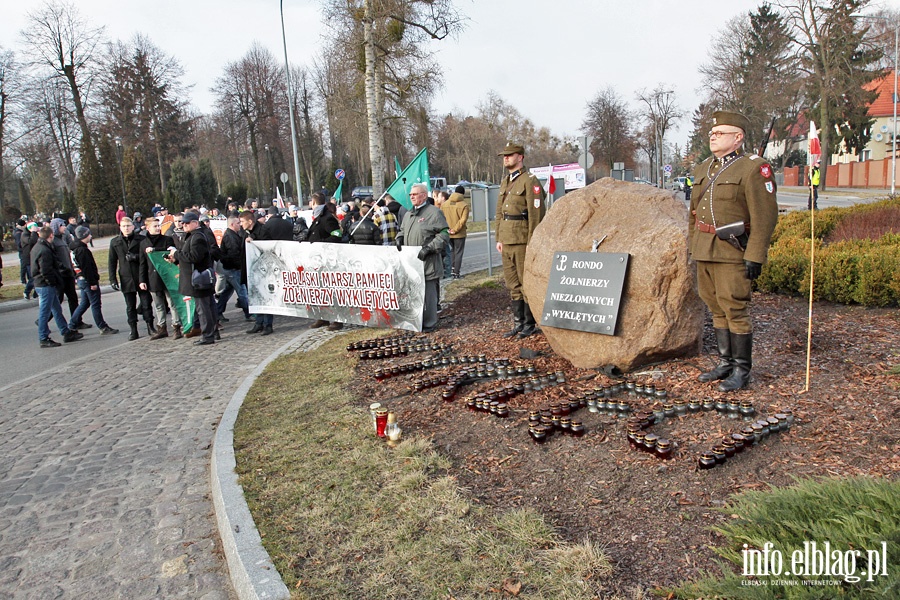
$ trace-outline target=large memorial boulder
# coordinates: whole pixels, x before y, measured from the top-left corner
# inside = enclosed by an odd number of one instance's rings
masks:
[[[672,193],[647,186],[604,178],[584,188],[567,194],[555,203],[535,231],[526,254],[524,291],[536,319],[540,322],[555,252],[590,252],[595,241],[605,238],[596,251],[603,253],[626,253],[630,255],[615,336],[541,325],[543,332],[554,351],[579,368],[597,368],[613,365],[626,372],[645,364],[675,357],[697,354],[700,348],[705,307],[696,292],[694,268],[688,262],[687,237],[688,211],[683,202],[674,198]]]

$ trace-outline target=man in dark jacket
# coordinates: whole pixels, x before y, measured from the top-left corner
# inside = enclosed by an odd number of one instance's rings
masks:
[[[76,281],[76,275],[69,248],[69,243],[75,239],[69,236],[66,223],[62,218],[53,218],[50,223],[54,233],[52,245],[62,266],[61,274],[63,283],[59,289],[59,298],[61,303],[64,296],[68,299],[70,315],[74,313],[79,304]],[[84,329],[92,327],[80,321],[73,321],[76,325],[75,329]]]
[[[231,215],[228,219],[228,225],[223,236],[221,247],[221,263],[223,278],[225,282],[225,289],[219,295],[217,306],[217,316],[221,319],[227,306],[228,301],[233,293],[237,293],[238,299],[238,305],[244,312],[245,320],[251,320],[249,312],[249,301],[246,288],[242,281],[242,271],[246,271],[244,240],[240,234],[241,229],[240,218]]]
[[[364,245],[382,245],[381,230],[374,222],[372,215],[368,215],[372,209],[370,204],[365,202],[360,204],[360,216],[356,223],[352,224],[349,229],[350,243]]]
[[[180,250],[171,249],[169,256],[179,267],[179,293],[194,299],[200,322],[202,338],[193,342],[197,345],[211,345],[219,335],[217,328],[217,317],[214,299],[214,285],[208,289],[194,289],[192,282],[192,275],[194,271],[202,271],[212,268],[213,264],[209,243],[205,235],[200,230],[199,216],[192,212],[186,212],[183,217],[183,226],[186,236]]]
[[[108,270],[112,288],[123,293],[126,304],[126,314],[131,330],[129,340],[137,340],[139,336],[137,329],[138,316],[137,305],[139,298],[141,311],[150,335],[155,334],[156,330],[153,324],[153,312],[150,292],[139,288],[140,248],[142,237],[135,234],[135,229],[132,220],[124,216],[120,222],[120,234],[111,240],[109,248],[109,261]]]
[[[148,291],[153,294],[156,317],[156,332],[150,336],[151,341],[168,337],[167,322],[167,313],[171,307],[173,323],[174,338],[179,339],[183,337],[180,318],[165,284],[149,258],[149,253],[156,251],[168,251],[175,246],[173,238],[161,233],[161,225],[158,217],[150,217],[145,220],[146,234],[140,242],[139,277],[139,288],[143,291]]]
[[[340,224],[337,218],[331,212],[328,208],[328,203],[326,199],[317,193],[314,193],[311,198],[310,205],[313,211],[313,219],[308,230],[307,241],[312,242],[334,242],[339,243],[342,239],[342,233]]]
[[[96,325],[104,335],[116,334],[120,331],[109,326],[102,314],[102,309],[99,271],[92,253],[88,245],[92,239],[92,234],[89,228],[85,226],[78,226],[75,231],[74,240],[68,244],[74,260],[74,265],[78,271],[77,284],[81,292],[81,299],[68,326],[70,330],[74,330],[77,323],[81,321],[83,314],[90,308]]]
[[[274,206],[268,208],[268,218],[264,226],[267,235],[267,239],[272,240],[278,240],[291,241],[293,234],[293,227],[292,223],[282,217],[278,208]]]
[[[64,342],[71,342],[82,338],[83,334],[75,330],[70,330],[64,318],[58,295],[58,286],[62,286],[62,277],[61,272],[63,268],[52,246],[53,230],[47,226],[40,229],[38,234],[39,240],[31,250],[31,271],[34,278],[35,288],[39,302],[38,329],[40,348],[46,348],[57,347],[61,345],[50,338],[49,320],[52,315],[63,338]]]
[[[343,235],[339,221],[329,209],[330,204],[326,198],[317,192],[311,196],[310,205],[313,211],[313,220],[309,227],[307,239],[308,242],[320,242],[341,243]],[[327,326],[329,330],[338,330],[343,327],[343,323],[336,321],[330,322],[323,319],[319,319],[312,324],[310,328],[318,328]]]
[[[260,224],[257,220],[256,212],[249,210],[242,212],[239,218],[244,235],[245,243],[256,241],[265,241],[270,239],[264,224]],[[255,325],[244,333],[251,334],[261,333],[263,335],[269,335],[273,333],[273,328],[274,316],[270,314],[260,314],[255,315]],[[244,264],[242,274],[242,281],[246,283],[246,264]]]

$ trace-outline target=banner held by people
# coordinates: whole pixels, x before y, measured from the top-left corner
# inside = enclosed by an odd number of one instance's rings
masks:
[[[193,299],[182,295],[178,292],[179,286],[179,266],[164,260],[168,253],[164,251],[155,251],[148,253],[149,259],[164,283],[171,297],[173,306],[180,318],[183,331],[188,332],[193,326],[193,319],[195,312]]]
[[[423,262],[416,257],[420,249],[416,246],[404,247],[399,253],[395,247],[267,241],[247,241],[246,250],[250,312],[336,321],[358,325],[421,331],[425,284]]]

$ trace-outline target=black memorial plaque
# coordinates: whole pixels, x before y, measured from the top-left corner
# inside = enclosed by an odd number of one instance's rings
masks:
[[[556,252],[552,265],[542,314],[541,325],[611,335],[615,335],[616,326],[630,254],[624,253]]]

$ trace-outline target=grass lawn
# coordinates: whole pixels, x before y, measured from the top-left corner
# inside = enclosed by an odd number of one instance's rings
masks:
[[[611,573],[611,565],[595,543],[564,544],[539,513],[527,510],[488,511],[473,502],[469,493],[447,474],[449,462],[427,439],[406,438],[394,449],[375,436],[367,406],[372,399],[354,397],[352,382],[357,358],[345,356],[345,344],[378,335],[370,329],[348,332],[312,351],[285,356],[272,363],[249,392],[235,427],[235,448],[240,481],[268,552],[295,598],[366,598],[370,600],[397,598],[480,598],[516,595],[520,598],[594,598],[596,583]]]

